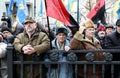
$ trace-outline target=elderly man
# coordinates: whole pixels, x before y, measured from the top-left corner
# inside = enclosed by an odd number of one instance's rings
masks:
[[[95,25],[92,20],[87,20],[82,23],[81,24],[78,32],[76,32],[76,33],[72,39],[71,38],[70,44],[70,48],[73,50],[100,50],[102,49],[98,39],[95,38]],[[84,71],[83,65],[78,65],[77,74],[78,78],[84,78],[84,72],[86,71],[86,78],[94,78],[93,69],[93,65],[88,64],[87,66],[87,70],[85,70]],[[101,65],[96,65],[96,76],[94,77],[98,78],[102,78],[101,71]],[[96,52],[95,54],[94,52],[95,60],[99,61],[103,60],[103,54],[101,53]],[[78,55],[77,53],[78,59],[78,61],[81,61],[86,60],[85,55],[85,53],[79,53]]]
[[[61,27],[57,29],[56,33],[56,37],[52,42],[52,49],[57,50],[65,50],[65,52],[68,52],[70,49],[69,44],[69,40],[67,40],[67,36],[68,32],[66,28],[63,28]],[[48,78],[73,78],[72,71],[72,66],[69,65],[68,68],[69,68],[67,71],[67,65],[65,64],[60,64],[59,68],[57,68],[57,67],[53,65],[51,68],[50,73],[48,70],[47,77]],[[66,55],[63,54],[65,53],[60,52],[58,56],[58,61],[60,62],[67,61],[67,59]],[[53,52],[53,54],[49,55],[55,58],[54,55],[56,54]],[[46,61],[49,61],[47,58]],[[68,72],[67,74],[65,73]]]
[[[14,46],[15,50],[19,52],[19,53],[23,53],[24,55],[24,60],[31,61],[38,61],[43,59],[43,54],[49,50],[50,48],[50,41],[47,35],[43,32],[39,30],[35,21],[32,17],[27,17],[24,22],[24,27],[25,31],[16,36],[14,43]],[[32,71],[31,70],[30,65],[25,65],[24,72],[23,71],[24,75],[24,78],[31,78],[32,75],[33,77],[34,78],[40,78],[40,75],[42,74],[42,77],[42,78],[46,78],[44,76],[45,73],[42,69],[42,73],[41,74],[40,72],[40,70],[39,65],[34,65]],[[17,78],[20,78],[20,74],[18,75],[17,73]],[[39,57],[38,58],[34,58],[33,60],[33,56],[35,57]],[[17,71],[19,73],[20,71],[21,70]]]
[[[106,27],[106,35],[108,35],[112,33],[113,33],[114,30],[114,26],[110,24],[109,23]]]

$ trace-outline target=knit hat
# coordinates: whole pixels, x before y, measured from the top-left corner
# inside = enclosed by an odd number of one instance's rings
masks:
[[[24,24],[28,22],[34,22],[35,24],[35,19],[31,17],[27,17],[26,19],[25,17]]]
[[[64,33],[66,36],[68,32],[66,28],[58,28],[56,32],[56,36],[57,35],[60,33]]]
[[[4,26],[1,28],[1,32],[7,31],[11,32],[11,30],[6,26]]]
[[[92,20],[89,19],[85,21],[86,22],[81,23],[80,28],[82,26],[86,28],[84,29],[91,28],[95,28],[95,25]]]
[[[100,31],[105,31],[106,30],[105,26],[101,25],[97,28],[98,33]]]
[[[120,25],[120,20],[119,18],[116,22],[116,26]]]

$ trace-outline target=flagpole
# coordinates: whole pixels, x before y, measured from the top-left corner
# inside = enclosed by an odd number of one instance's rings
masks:
[[[52,41],[50,37],[51,36],[50,31],[50,26],[49,21],[49,17],[47,15],[47,18],[48,30],[49,35],[48,35],[50,39],[50,45],[52,50],[52,42],[51,44]],[[47,9],[46,0],[45,1],[45,9]]]
[[[77,0],[77,22],[79,25],[79,16],[80,18],[79,13],[79,0]]]
[[[34,17],[36,17],[36,0],[34,0]]]

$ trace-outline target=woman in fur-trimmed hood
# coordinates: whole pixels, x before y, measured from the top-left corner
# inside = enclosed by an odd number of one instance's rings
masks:
[[[95,27],[94,23],[90,20],[87,20],[81,24],[79,30],[79,32],[78,30],[72,39],[71,38],[70,44],[70,48],[73,50],[97,50],[102,49],[100,45],[99,40],[98,40],[94,37],[95,33]],[[87,78],[91,78],[95,77],[93,75],[93,65],[87,65],[86,76]],[[84,66],[82,65],[78,65],[78,72],[77,74],[78,78],[84,78]],[[96,78],[101,78],[102,74],[101,73],[101,67],[100,65],[96,65]],[[103,60],[103,56],[102,53],[94,53],[95,57],[95,60]],[[78,61],[81,61],[86,60],[85,57],[85,53],[79,53],[78,56]]]

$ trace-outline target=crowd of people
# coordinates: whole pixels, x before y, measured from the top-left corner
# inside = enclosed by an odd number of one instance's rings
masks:
[[[36,22],[34,18],[30,17],[27,17],[25,20],[23,25],[20,24],[16,21],[12,23],[11,29],[8,25],[7,22],[3,21],[3,22],[0,27],[1,27],[0,32],[0,51],[1,67],[6,67],[7,69],[7,62],[6,57],[7,59],[6,52],[6,48],[8,43],[12,43],[16,52],[24,54],[24,60],[30,61],[34,60],[32,59],[32,55],[35,55],[40,57],[39,60],[50,61],[48,62],[52,61],[50,60],[48,55],[45,55],[44,60],[42,55],[43,54],[49,50],[64,50],[65,52],[69,52],[69,50],[93,50],[112,49],[120,49],[120,20],[119,18],[116,22],[116,26],[109,24],[105,25],[101,24],[98,26],[95,25],[92,20],[89,19],[82,22],[81,23],[79,27],[79,29],[75,34],[71,36],[71,34],[68,29],[64,26],[54,29],[55,31],[51,30],[49,33],[48,29],[48,25],[45,25],[45,26]],[[61,64],[58,70],[57,66],[53,67],[51,67],[50,73],[44,73],[45,69],[42,69],[42,78],[74,78],[74,74],[73,69],[75,68],[71,65],[67,65],[69,66],[69,70],[65,69],[68,68],[66,64]],[[84,72],[83,65],[78,65],[77,70],[77,77],[80,78],[84,78]],[[39,69],[40,71],[39,65],[37,65],[33,67],[33,78],[39,78],[40,76]],[[93,68],[93,66],[92,65],[88,65],[86,75],[87,78],[93,78],[93,72],[92,74]],[[31,78],[30,70],[30,66],[28,65],[26,65],[24,71],[24,78]],[[97,65],[96,68],[96,78],[102,78],[102,70],[101,72],[102,65]],[[119,78],[120,76],[120,67],[119,65],[115,65],[114,74],[114,78]],[[103,57],[103,53],[96,53],[98,52],[94,53],[96,62],[97,61],[101,61],[104,60]],[[67,61],[67,57],[64,54],[60,53],[59,53],[57,62],[58,61],[63,61],[61,62]],[[80,61],[86,60],[84,56],[85,56],[85,53],[81,54],[78,54],[77,57],[78,57],[77,60]],[[118,61],[120,61],[119,54],[113,53],[113,60]],[[2,78],[7,78],[7,70],[1,70],[1,74]],[[106,78],[108,78],[108,74],[112,74],[107,71],[110,71],[109,66],[106,66],[105,77]],[[17,77],[15,78],[19,78],[20,76],[20,67],[18,66],[16,66],[17,73]],[[54,54],[51,54],[51,56],[54,56]],[[47,68],[48,66],[46,65],[45,67]],[[68,74],[65,73],[68,72]],[[58,74],[59,72],[59,76]]]

